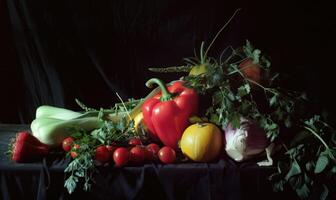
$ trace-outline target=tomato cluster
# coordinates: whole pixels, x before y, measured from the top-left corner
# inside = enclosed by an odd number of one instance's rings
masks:
[[[151,143],[147,145],[143,145],[142,141],[138,138],[131,138],[128,142],[128,146],[119,146],[115,144],[105,145],[101,145],[95,148],[94,158],[98,163],[103,164],[113,162],[116,167],[121,167],[126,165],[137,166],[142,165],[148,163],[159,161],[164,164],[174,163],[176,159],[176,155],[175,151],[171,147],[165,146],[161,147],[155,143]],[[69,137],[64,139],[62,143],[62,147],[65,152],[69,152],[71,157],[74,159],[78,156],[78,152],[80,148],[80,145],[75,143],[74,138]]]

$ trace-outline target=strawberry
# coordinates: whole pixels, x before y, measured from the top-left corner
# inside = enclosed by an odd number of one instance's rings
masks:
[[[40,142],[37,138],[27,131],[22,131],[17,134],[12,145],[12,157],[11,155],[12,160],[16,161],[17,162],[30,162],[35,161],[44,157],[49,153],[49,146]]]

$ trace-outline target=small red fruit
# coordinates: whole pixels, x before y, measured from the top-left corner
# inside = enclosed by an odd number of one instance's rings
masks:
[[[148,144],[146,147],[146,160],[151,161],[155,160],[156,158],[157,160],[158,154],[158,153],[160,149],[159,145],[158,145],[154,143],[150,143],[152,144]]]
[[[139,165],[143,164],[145,159],[146,151],[143,147],[139,146],[137,146],[133,147],[130,151],[130,160],[132,164]]]
[[[160,149],[159,145],[158,145],[154,143],[151,143],[147,145],[146,148],[154,153],[154,155],[157,155]]]
[[[44,157],[48,155],[49,151],[49,146],[40,142],[37,138],[27,131],[22,131],[17,134],[15,139],[13,139],[13,143],[11,145],[12,154],[11,156],[12,160],[13,160],[20,163],[28,162],[32,162],[36,160],[39,160]]]
[[[62,147],[65,152],[69,152],[71,150],[72,144],[74,141],[75,140],[71,137],[69,137],[65,138],[62,142]]]
[[[259,64],[253,62],[253,61],[250,57],[239,64],[239,68],[245,76],[255,82],[260,83],[261,79],[261,70],[259,66]]]
[[[70,153],[71,156],[74,160],[78,155],[77,150],[79,150],[80,146],[81,145],[75,144],[74,144],[71,152]]]
[[[140,139],[141,138],[131,138],[128,143],[131,147],[132,146],[141,145],[142,143]]]
[[[145,149],[145,160],[150,162],[156,160],[157,156],[155,157],[153,152],[146,148]]]
[[[113,154],[113,159],[115,163],[115,166],[120,167],[121,167],[127,164],[130,158],[130,154],[128,150],[127,149],[123,147],[120,147],[116,149]]]
[[[117,148],[117,146],[111,145],[106,145],[106,147],[109,152],[112,157],[114,152]]]
[[[167,164],[174,163],[176,159],[176,155],[175,150],[168,146],[164,146],[166,147],[161,148],[158,153],[158,156],[161,162]]]
[[[99,161],[101,163],[107,163],[109,161],[110,157],[110,153],[108,149],[105,145],[101,145],[96,148],[95,155],[95,160]]]

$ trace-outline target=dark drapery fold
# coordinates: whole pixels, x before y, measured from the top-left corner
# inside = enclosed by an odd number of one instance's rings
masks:
[[[31,116],[35,108],[40,105],[47,104],[58,106],[64,106],[63,90],[57,70],[55,68],[54,62],[50,58],[50,48],[47,42],[47,37],[37,24],[32,14],[33,10],[30,9],[29,2],[25,1],[7,1],[7,4],[10,15],[10,19],[13,26],[12,31],[15,42],[17,53],[19,57],[19,61],[22,67],[25,88],[26,96],[26,107],[24,111],[29,113]]]
[[[119,100],[114,93],[118,92],[125,100],[127,97],[142,98],[150,91],[143,84],[150,78],[156,76],[168,82],[180,76],[175,74],[158,74],[147,71],[147,67],[174,66],[183,64],[182,58],[194,56],[194,50],[198,54],[201,41],[205,41],[205,47],[238,7],[243,9],[220,36],[208,54],[217,58],[223,49],[229,45],[235,46],[243,44],[247,38],[271,58],[273,70],[280,72],[281,86],[294,90],[305,91],[312,102],[307,111],[310,115],[324,110],[335,123],[335,108],[334,99],[328,90],[334,75],[330,72],[334,65],[332,58],[335,44],[335,15],[329,2],[304,2],[306,3],[279,1],[275,2],[263,1],[184,0],[151,0],[147,1],[135,0],[102,0],[46,1],[8,0],[1,22],[10,21],[4,29],[10,28],[11,35],[4,34],[4,41],[13,40],[16,45],[17,62],[14,58],[6,58],[3,65],[9,68],[10,63],[20,63],[20,69],[1,71],[1,80],[7,94],[1,109],[8,113],[16,112],[21,106],[22,121],[28,123],[32,120],[35,108],[42,103],[62,106],[72,109],[79,109],[74,100],[78,98],[92,107],[109,107]],[[1,116],[0,122],[13,122],[20,114],[11,114],[11,117]],[[14,49],[9,42],[2,44],[7,49]],[[22,71],[22,76],[14,73]],[[12,107],[6,105],[10,102]]]
[[[177,78],[174,74],[155,74],[147,70],[148,67],[174,66],[183,64],[182,58],[194,56],[194,49],[198,56],[200,43],[203,39],[208,45],[218,31],[227,21],[238,6],[234,3],[220,7],[217,0],[212,0],[206,3],[202,1],[147,1],[125,1],[121,0],[113,1],[93,1],[89,0],[73,1],[42,1],[8,0],[7,5],[10,22],[19,62],[23,73],[23,82],[26,102],[22,111],[23,118],[28,124],[34,117],[34,112],[37,106],[45,104],[77,109],[74,99],[78,98],[92,107],[109,107],[119,101],[116,92],[125,100],[130,97],[143,98],[149,91],[144,84],[146,80],[154,76],[170,81]],[[246,33],[253,31],[247,26],[239,26],[245,19],[253,20],[244,10],[229,26],[215,44],[209,53],[217,57],[226,45],[241,45],[246,38]]]

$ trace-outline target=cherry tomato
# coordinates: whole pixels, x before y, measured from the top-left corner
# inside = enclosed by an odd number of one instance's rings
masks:
[[[175,150],[168,146],[164,146],[166,147],[161,148],[158,153],[158,156],[161,162],[167,164],[174,163],[176,159],[176,155]]]
[[[123,166],[127,164],[130,158],[130,154],[128,150],[127,149],[123,147],[120,147],[116,149],[113,154],[113,159],[115,163],[115,166],[119,167]]]
[[[146,148],[154,153],[154,155],[157,155],[160,149],[159,145],[154,143],[151,143],[147,145]]]
[[[100,145],[102,146],[98,146],[95,151],[95,160],[99,161],[101,163],[107,163],[109,161],[110,157],[110,153],[108,149],[105,145]]]
[[[142,143],[140,139],[141,138],[131,138],[128,143],[131,147],[132,146],[141,145]]]
[[[143,147],[139,146],[137,146],[133,147],[130,151],[130,160],[132,164],[139,165],[143,164],[145,159],[146,151]]]
[[[80,147],[80,145],[76,144],[74,144],[72,148],[72,152],[71,150],[70,154],[73,159],[77,157],[78,155],[78,153],[76,152]]]
[[[65,138],[62,142],[62,147],[64,151],[69,152],[71,150],[72,144],[74,141],[75,140],[71,137],[69,137]]]
[[[158,154],[158,153],[160,149],[159,145],[158,145],[154,143],[150,143],[152,144],[148,144],[146,147],[146,160],[151,161],[155,160],[156,158],[157,160]]]
[[[113,160],[113,154],[114,152],[117,148],[117,146],[113,145],[106,145],[107,150],[109,151],[110,155],[112,158]]]
[[[245,76],[250,79],[258,83],[260,83],[261,79],[261,70],[258,64],[252,62],[254,61],[250,58],[248,58],[239,64],[239,67]]]

